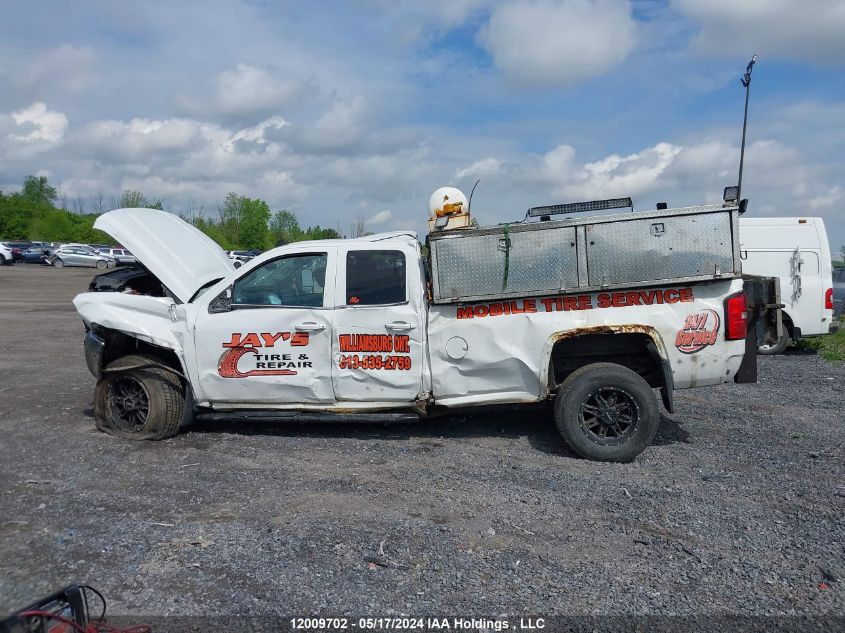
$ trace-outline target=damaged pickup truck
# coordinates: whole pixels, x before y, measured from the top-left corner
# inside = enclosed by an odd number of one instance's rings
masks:
[[[480,229],[470,218],[467,200],[460,191],[446,187],[432,194],[429,236],[424,249],[413,232],[393,232],[352,239],[292,243],[265,253],[236,269],[220,247],[197,229],[170,213],[148,209],[119,209],[100,216],[95,225],[132,250],[162,293],[86,292],[73,301],[86,326],[85,350],[88,367],[97,380],[95,406],[97,428],[125,439],[171,438],[190,419],[397,422],[491,405],[553,404],[553,417],[565,442],[578,454],[596,460],[631,461],[650,444],[660,422],[656,388],[667,411],[673,411],[673,390],[756,380],[756,350],[761,341],[776,340],[780,327],[776,284],[764,278],[742,279],[737,232],[738,208],[735,203],[572,218],[575,213],[631,206],[628,199],[531,208],[522,221]]]

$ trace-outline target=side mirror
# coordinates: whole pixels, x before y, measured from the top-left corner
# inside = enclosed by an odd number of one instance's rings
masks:
[[[232,297],[233,290],[231,285],[225,289],[214,298],[209,304],[208,310],[209,314],[213,314],[231,311]]]

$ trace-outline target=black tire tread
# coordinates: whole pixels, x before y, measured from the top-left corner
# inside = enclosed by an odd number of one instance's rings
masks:
[[[135,377],[144,383],[150,398],[151,415],[156,414],[147,424],[143,431],[136,433],[131,433],[114,428],[105,413],[105,400],[108,392],[107,388],[110,378],[108,374],[98,382],[95,394],[95,413],[97,421],[97,428],[109,434],[129,439],[163,440],[174,436],[178,433],[183,417],[185,406],[184,389],[178,377],[170,371],[153,367],[131,370]],[[109,364],[107,369],[119,369],[142,365],[161,365],[160,361],[152,356],[142,355],[127,355],[116,360]]]
[[[649,385],[639,374],[624,366],[615,363],[599,362],[583,366],[570,374],[559,387],[554,406],[554,416],[557,427],[566,444],[581,457],[597,461],[630,462],[650,445],[659,424],[659,411],[654,393]],[[642,399],[640,417],[640,427],[636,436],[624,444],[614,447],[589,446],[587,440],[581,441],[580,431],[568,427],[573,421],[564,417],[567,413],[572,416],[572,411],[563,411],[568,406],[567,399],[576,390],[580,389],[584,382],[599,376],[606,377],[613,373],[618,381],[628,382],[633,395],[640,395]]]

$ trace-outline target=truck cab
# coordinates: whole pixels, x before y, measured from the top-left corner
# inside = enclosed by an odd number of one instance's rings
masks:
[[[344,407],[392,408],[402,404],[410,406],[429,388],[427,377],[425,298],[418,241],[413,233],[393,233],[358,239],[303,242],[281,247],[243,265],[234,278],[206,293],[193,307],[195,374],[195,397],[199,404],[217,407],[252,405]]]

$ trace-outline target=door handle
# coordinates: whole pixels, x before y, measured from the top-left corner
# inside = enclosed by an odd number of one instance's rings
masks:
[[[392,331],[407,331],[415,329],[416,325],[403,321],[397,321],[385,324],[385,329]]]
[[[308,332],[321,331],[326,329],[326,325],[324,324],[313,322],[306,322],[304,323],[296,324],[295,327],[296,331],[304,331]]]

